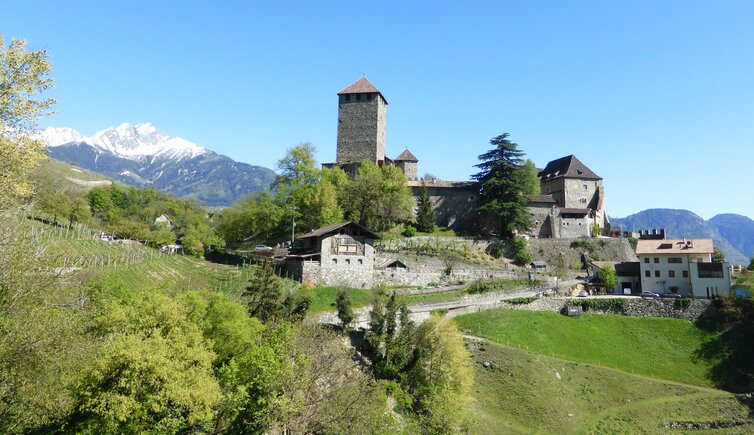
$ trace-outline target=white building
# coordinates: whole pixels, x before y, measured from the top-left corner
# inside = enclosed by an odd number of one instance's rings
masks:
[[[707,298],[714,296],[729,294],[731,285],[730,269],[728,263],[712,262],[713,244],[712,239],[693,239],[671,240],[660,239],[650,240],[640,239],[637,244],[636,253],[640,261],[641,288],[646,291],[678,293],[682,295]]]

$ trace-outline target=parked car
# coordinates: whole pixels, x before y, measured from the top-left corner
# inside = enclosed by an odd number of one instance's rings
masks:
[[[588,292],[585,290],[581,290],[578,295],[578,297],[586,297],[588,296]]]
[[[649,291],[642,291],[640,296],[643,298],[658,298],[661,296],[657,293],[656,293]]]
[[[273,248],[262,244],[259,244],[255,246],[255,250],[258,251],[268,251],[273,250]]]
[[[671,298],[678,299],[676,298],[681,298],[683,297],[679,294],[670,292],[664,292],[666,293],[661,293],[660,296],[662,298]]]

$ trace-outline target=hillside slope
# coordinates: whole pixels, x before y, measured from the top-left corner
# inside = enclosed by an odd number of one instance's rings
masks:
[[[754,257],[754,220],[742,215],[734,214],[720,214],[711,218],[708,222],[711,225],[737,249],[749,258]]]

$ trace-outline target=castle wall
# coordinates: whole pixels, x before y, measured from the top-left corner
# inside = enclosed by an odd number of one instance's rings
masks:
[[[532,224],[532,236],[539,238],[548,238],[553,237],[553,222],[554,218],[553,207],[551,204],[535,204],[537,203],[529,205],[528,210]]]
[[[337,144],[337,164],[355,163],[364,160],[376,162],[385,158],[386,129],[386,101],[377,93],[370,93],[366,94],[348,94],[339,96]]]
[[[472,185],[448,182],[426,183],[427,191],[435,212],[435,224],[460,231],[471,230],[477,226],[477,214],[475,210],[478,205],[479,197]],[[416,217],[416,203],[422,193],[422,187],[420,183],[409,183],[415,204],[412,216]]]
[[[593,180],[573,179],[569,178],[564,180],[565,194],[565,208],[589,208],[594,210],[598,210],[599,188],[602,184],[601,180]]]
[[[366,240],[358,240],[364,243],[364,255],[343,255],[333,254],[331,249],[332,245],[333,237],[329,237],[322,240],[321,247],[321,259],[318,282],[323,284],[356,288],[369,288],[373,287],[375,250],[372,241]]]

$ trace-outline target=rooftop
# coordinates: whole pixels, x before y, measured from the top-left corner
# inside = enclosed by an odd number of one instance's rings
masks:
[[[551,194],[546,194],[548,195],[528,195],[530,203],[546,203],[555,204],[556,202]]]
[[[364,77],[363,77],[358,80],[342,90],[336,94],[339,95],[352,94],[369,93],[378,93],[385,100],[385,104],[387,104],[387,100],[375,86]]]
[[[597,175],[573,155],[569,155],[552,161],[547,164],[545,168],[540,171],[538,175],[540,179],[545,180],[561,177],[570,178],[602,180],[602,178]]]
[[[649,254],[713,254],[713,243],[712,239],[686,239],[664,240],[649,240],[641,239],[637,242],[636,255]]]
[[[313,237],[318,237],[337,232],[339,229],[349,226],[355,229],[361,235],[374,239],[380,239],[381,237],[377,234],[369,230],[363,226],[352,221],[348,221],[319,228],[303,235],[297,237],[299,240]]]
[[[405,161],[418,162],[418,160],[407,148],[406,150],[402,152],[399,156],[394,159],[394,161]]]

